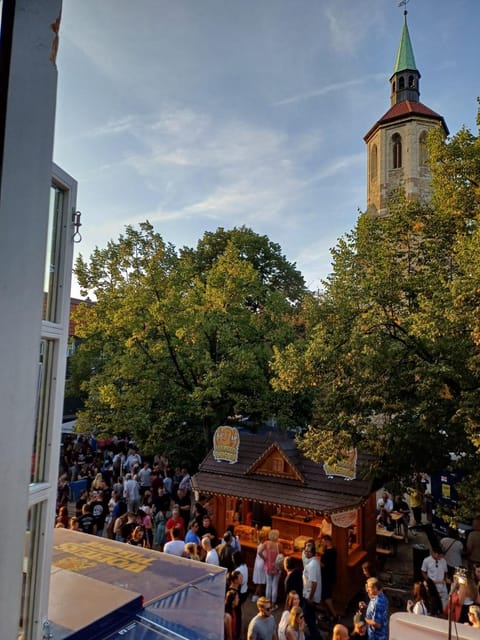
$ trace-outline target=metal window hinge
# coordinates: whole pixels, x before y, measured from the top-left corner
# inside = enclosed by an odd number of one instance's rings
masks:
[[[72,238],[74,243],[78,243],[82,241],[82,237],[79,230],[82,225],[82,224],[80,220],[81,216],[82,215],[80,211],[74,211],[72,214],[72,220],[74,231],[73,238]]]

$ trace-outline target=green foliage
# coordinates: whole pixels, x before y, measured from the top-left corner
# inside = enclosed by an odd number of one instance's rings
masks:
[[[479,221],[480,148],[479,139],[463,129],[447,142],[438,134],[432,135],[429,145],[434,195],[429,205],[405,199],[401,190],[391,197],[387,214],[381,217],[361,215],[354,230],[340,239],[333,251],[333,270],[318,301],[317,320],[312,326],[305,322],[307,333],[303,339],[274,353],[275,388],[289,391],[314,390],[314,422],[300,444],[311,458],[318,461],[339,457],[345,448],[358,445],[374,454],[372,472],[393,482],[408,485],[415,471],[433,472],[451,466],[451,453],[459,456],[455,467],[464,469],[468,478],[475,470],[480,443],[480,344],[480,254]]]
[[[198,461],[209,447],[213,429],[235,414],[247,414],[255,423],[277,413],[285,423],[296,418],[288,414],[294,395],[288,392],[275,393],[270,386],[271,371],[269,364],[275,344],[282,348],[295,338],[297,309],[306,293],[302,276],[282,255],[279,246],[245,228],[205,234],[195,249],[183,248],[178,254],[146,221],[138,230],[128,226],[117,242],[110,241],[105,249],[95,249],[88,262],[80,256],[76,264],[76,274],[84,294],[89,293],[96,298],[96,304],[79,308],[77,316],[78,333],[82,343],[72,363],[72,388],[81,390],[85,398],[85,407],[78,417],[79,430],[95,429],[99,434],[130,433],[145,450],[166,452],[172,460]]]

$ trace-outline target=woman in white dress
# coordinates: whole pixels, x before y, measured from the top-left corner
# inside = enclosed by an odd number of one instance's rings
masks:
[[[259,543],[257,547],[257,552],[254,565],[253,571],[252,580],[255,586],[255,592],[252,597],[252,601],[256,602],[260,596],[264,595],[266,580],[266,575],[263,558],[259,555],[259,551],[263,546],[266,536],[264,533],[260,532],[259,535]]]

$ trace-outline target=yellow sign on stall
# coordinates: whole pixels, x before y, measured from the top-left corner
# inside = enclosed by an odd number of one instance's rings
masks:
[[[238,461],[238,453],[240,438],[238,431],[235,427],[227,426],[221,426],[216,429],[213,440],[213,456],[216,461],[225,461],[233,464]]]
[[[357,448],[352,448],[346,452],[344,457],[331,464],[324,462],[324,469],[326,476],[340,476],[345,479],[352,480],[356,478]]]

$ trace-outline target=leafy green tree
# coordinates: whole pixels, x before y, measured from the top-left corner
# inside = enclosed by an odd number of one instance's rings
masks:
[[[213,429],[234,414],[248,415],[254,423],[275,414],[290,421],[292,393],[275,393],[270,386],[271,370],[269,365],[274,345],[284,346],[294,339],[296,328],[295,320],[301,300],[306,294],[302,275],[283,256],[278,245],[244,227],[205,234],[195,249],[185,248],[178,252],[158,235],[148,222],[135,229],[129,226],[116,242],[110,241],[105,249],[96,249],[88,262],[80,256],[76,264],[76,274],[84,294],[89,293],[96,298],[96,305],[83,305],[77,315],[77,327],[82,343],[74,359],[72,388],[80,389],[85,398],[85,407],[78,419],[79,429],[94,429],[101,434],[130,432],[145,450],[166,450],[172,458],[198,460],[209,446]]]
[[[311,389],[314,393],[314,421],[300,443],[308,455],[317,461],[338,458],[348,447],[359,446],[373,453],[369,472],[407,486],[414,472],[423,470],[431,473],[448,467],[454,457],[468,475],[475,469],[480,441],[479,391],[480,387],[478,306],[480,286],[479,220],[480,148],[478,138],[463,129],[449,141],[434,133],[429,144],[434,195],[430,204],[406,200],[401,191],[392,196],[385,217],[361,215],[354,230],[340,239],[333,251],[333,271],[324,284],[324,290],[318,298],[318,322],[309,328],[306,338],[274,353],[275,388],[285,390]]]

